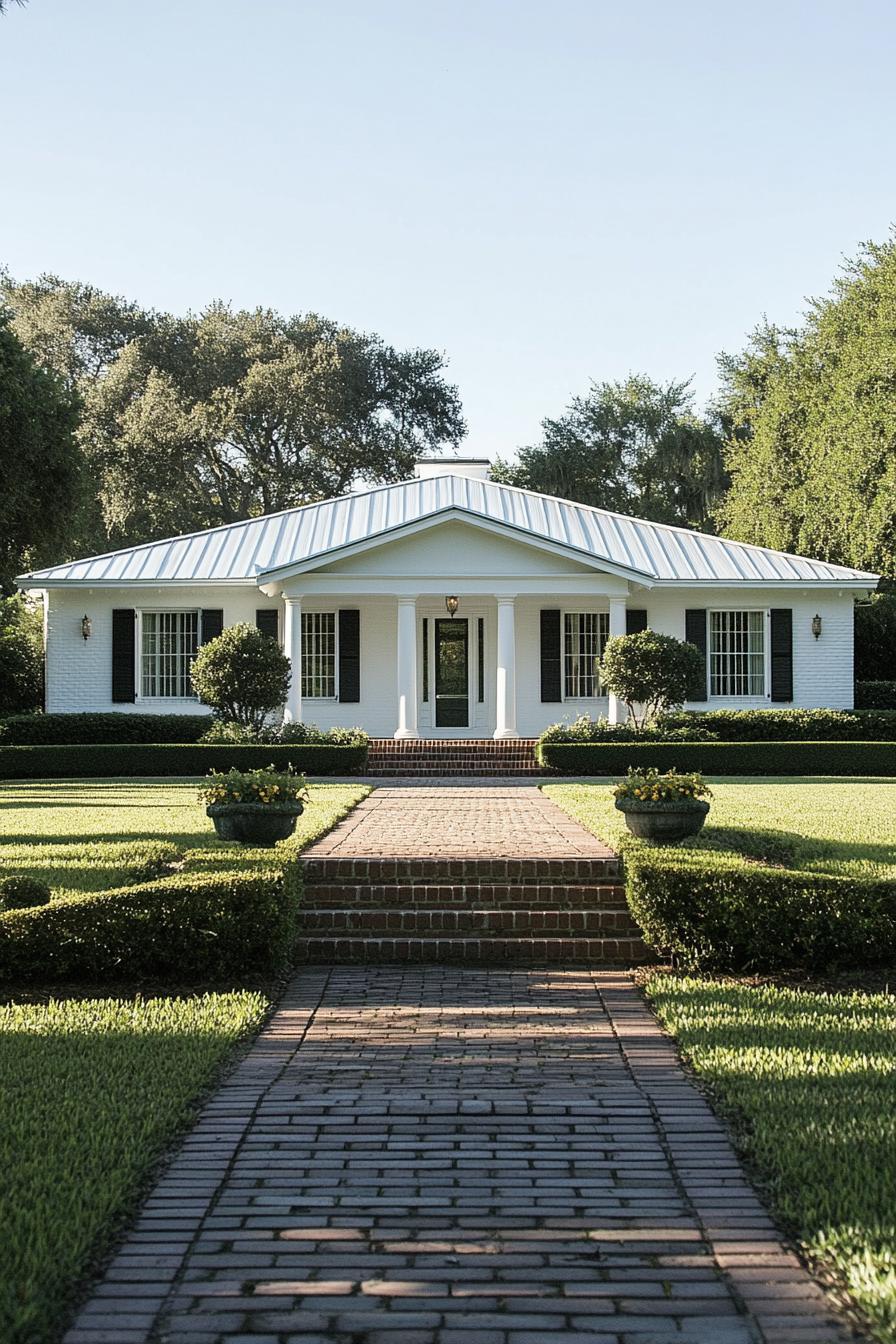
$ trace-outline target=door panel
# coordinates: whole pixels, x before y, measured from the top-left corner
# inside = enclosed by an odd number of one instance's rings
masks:
[[[469,723],[469,679],[468,658],[469,646],[468,623],[465,618],[439,619],[434,621],[435,687],[435,723],[437,727],[466,727]]]

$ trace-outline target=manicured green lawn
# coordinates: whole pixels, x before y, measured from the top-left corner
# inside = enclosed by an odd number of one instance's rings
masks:
[[[744,778],[710,780],[713,795],[709,817],[701,835],[685,843],[700,848],[734,849],[755,857],[784,862],[789,867],[866,876],[896,876],[896,779]],[[615,810],[610,780],[544,784],[544,791],[563,809],[611,845],[616,846],[628,836],[622,814]]]
[[[329,828],[370,791],[368,785],[315,783],[310,786],[311,801],[298,821],[294,838],[272,849],[252,850],[218,841],[197,795],[201,780],[110,780],[7,782],[0,784],[0,875],[23,872],[48,882],[56,896],[108,889],[141,879],[152,862],[186,853],[186,868],[196,870],[221,865],[256,868],[261,864],[282,863],[285,852],[299,850]]]
[[[874,1337],[889,1344],[896,1340],[896,1000],[890,995],[824,994],[774,987],[754,987],[658,974],[649,979],[648,993],[665,1026],[676,1036],[685,1054],[729,1118],[742,1151],[764,1185],[775,1212],[811,1255],[836,1271],[873,1323]]]
[[[241,991],[184,998],[126,1002],[109,999],[57,1001],[42,1005],[0,1005],[0,1221],[4,1251],[0,1283],[0,1336],[5,1344],[46,1344],[57,1339],[81,1284],[113,1241],[122,1219],[129,1215],[156,1161],[193,1115],[196,1097],[210,1084],[240,1038],[258,1027],[268,1006],[262,994]]]

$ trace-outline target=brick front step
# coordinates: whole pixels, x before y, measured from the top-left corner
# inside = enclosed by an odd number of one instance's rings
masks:
[[[296,951],[299,961],[322,963],[385,963],[398,962],[441,963],[513,964],[535,966],[553,964],[611,967],[626,967],[648,960],[647,950],[641,938],[547,937],[392,937],[314,936],[299,938]]]
[[[499,909],[578,909],[627,910],[624,886],[618,883],[573,885],[548,883],[537,881],[530,883],[427,883],[313,883],[308,888],[307,902],[315,908],[373,908],[408,907],[432,909],[472,908]]]
[[[579,936],[586,935],[631,939],[640,937],[627,910],[589,909],[585,910],[495,909],[472,908],[451,910],[410,908],[388,909],[337,909],[316,907],[303,910],[301,931],[308,935],[345,934],[368,937],[386,934],[425,937],[433,935],[464,936]]]
[[[423,739],[411,741],[388,739],[371,739],[366,773],[376,776],[442,777],[447,776],[537,776],[548,773],[536,764],[534,754],[536,738],[497,741],[489,738],[456,740],[438,739]]]
[[[444,857],[410,858],[321,856],[302,860],[303,878],[306,886],[320,884],[397,883],[480,884],[484,882],[526,884],[541,882],[583,884],[615,884],[621,879],[621,862],[616,855],[603,857],[537,858],[484,858]]]

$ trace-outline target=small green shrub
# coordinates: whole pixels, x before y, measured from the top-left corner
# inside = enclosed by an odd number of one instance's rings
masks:
[[[25,713],[39,709],[43,700],[43,635],[40,609],[32,606],[20,593],[6,598],[0,597],[0,715]]]
[[[647,629],[636,633],[613,637],[606,645],[600,667],[601,686],[626,704],[630,721],[636,728],[642,728],[665,708],[680,705],[688,698],[696,681],[705,676],[705,663],[702,653],[693,644]]]
[[[93,744],[79,746],[0,746],[0,779],[105,778],[120,777],[202,776],[213,770],[266,768],[271,765],[281,769],[291,764],[294,771],[312,776],[353,774],[362,770],[367,758],[367,746],[315,745],[279,746],[204,744],[138,744],[129,745]]]
[[[871,967],[891,962],[896,928],[896,883],[774,867],[748,862],[738,855],[694,849],[653,848],[629,842],[624,852],[629,905],[648,942],[656,949],[671,953],[684,967],[722,970],[827,969],[839,966]]]
[[[857,681],[855,687],[855,703],[857,711],[896,711],[896,680],[868,680],[866,681]]]
[[[210,720],[207,714],[153,714],[122,711],[105,713],[37,714],[15,715],[0,721],[0,745],[31,745],[121,743],[196,743],[208,729]]]
[[[891,742],[844,741],[782,742],[769,740],[764,742],[689,742],[634,742],[625,744],[545,742],[538,745],[536,755],[539,763],[563,775],[612,776],[624,774],[630,767],[696,771],[713,776],[892,776],[896,775],[896,750]]]
[[[46,905],[51,899],[51,889],[46,883],[25,874],[13,874],[0,881],[0,912]]]
[[[225,719],[256,730],[260,729],[268,716],[286,701],[290,682],[290,661],[273,638],[246,624],[239,624],[227,628],[199,650],[191,669],[192,685],[202,701],[213,708]]]
[[[0,977],[22,983],[67,980],[125,980],[150,977],[194,983],[257,971],[272,972],[286,964],[294,941],[298,909],[297,878],[291,864],[286,876],[260,870],[180,874],[128,888],[61,899],[36,909],[19,910],[0,915]]]
[[[283,745],[330,745],[365,746],[370,742],[367,733],[360,728],[349,728],[335,727],[321,730],[317,725],[298,722],[288,722],[273,726],[265,725],[258,729],[233,721],[216,719],[200,739],[202,743],[256,745],[260,744]]]
[[[619,744],[630,742],[659,741],[706,741],[717,740],[717,735],[696,722],[662,728],[655,723],[649,723],[638,729],[629,723],[613,724],[604,718],[594,719],[585,713],[570,721],[553,724],[543,731],[538,743],[565,742],[569,743],[602,742]]]

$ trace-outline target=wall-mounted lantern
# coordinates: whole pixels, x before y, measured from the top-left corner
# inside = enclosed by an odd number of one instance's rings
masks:
[[[81,624],[81,633],[84,640],[87,641],[90,637],[92,633],[92,626],[91,619],[86,614],[82,617]]]
[[[449,615],[453,618],[458,610],[459,602],[459,597],[452,595],[445,597],[445,605]]]
[[[822,619],[821,615],[817,614],[812,618],[811,625],[812,634],[816,640],[820,638],[822,631]]]

